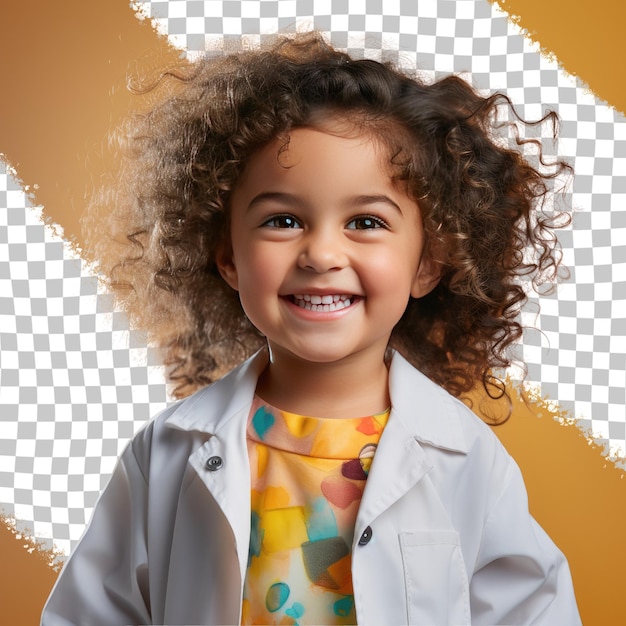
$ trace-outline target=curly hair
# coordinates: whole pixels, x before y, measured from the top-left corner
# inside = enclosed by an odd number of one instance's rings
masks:
[[[481,381],[492,397],[504,393],[503,383],[492,372],[511,364],[510,347],[523,333],[518,313],[526,298],[525,282],[535,287],[556,281],[561,257],[553,229],[562,224],[562,213],[545,209],[554,181],[570,167],[561,160],[545,168],[539,140],[520,138],[519,126],[550,123],[556,138],[557,117],[553,111],[531,124],[518,117],[509,98],[501,93],[483,98],[467,82],[453,75],[429,84],[388,64],[353,58],[331,47],[317,32],[276,38],[268,47],[199,60],[163,74],[148,90],[158,95],[165,83],[169,88],[148,111],[131,116],[114,139],[120,153],[120,167],[94,199],[86,218],[87,249],[128,311],[134,325],[148,330],[150,339],[162,349],[176,396],[183,396],[214,380],[262,345],[264,340],[244,315],[237,294],[223,281],[216,267],[216,251],[229,235],[229,199],[249,156],[278,136],[287,137],[292,128],[313,126],[334,115],[350,120],[379,139],[388,152],[391,174],[402,182],[419,206],[430,251],[441,265],[441,281],[426,297],[410,300],[403,316],[392,332],[390,344],[433,380],[458,397]],[[521,152],[533,145],[539,165],[534,168]],[[513,113],[513,121],[501,121],[501,107]],[[509,146],[503,135],[512,130],[517,145]],[[102,237],[103,228],[113,236]]]

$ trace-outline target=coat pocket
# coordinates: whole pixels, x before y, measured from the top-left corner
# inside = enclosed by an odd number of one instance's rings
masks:
[[[412,625],[427,626],[465,625],[471,623],[468,578],[461,551],[458,533],[450,530],[400,533],[400,541],[404,571],[407,599],[408,623]]]

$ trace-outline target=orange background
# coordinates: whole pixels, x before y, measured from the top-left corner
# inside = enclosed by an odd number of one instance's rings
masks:
[[[63,228],[67,239],[80,246],[78,221],[86,195],[106,170],[108,158],[104,135],[132,105],[124,86],[127,73],[172,61],[180,55],[156,35],[148,23],[137,20],[126,0],[111,0],[94,5],[83,0],[4,2],[0,46],[3,69],[0,105],[0,149],[25,185],[38,185],[35,201],[43,205],[48,219]],[[529,407],[517,402],[513,420],[495,430],[521,466],[526,480],[533,514],[569,557],[584,624],[626,624],[626,605],[622,600],[621,559],[626,552],[626,506],[624,473],[605,460],[600,449],[590,444],[577,427],[559,425],[541,403]],[[599,97],[626,112],[626,87],[621,66],[625,55],[622,28],[626,21],[626,2],[606,0],[500,0],[499,4],[548,51],[554,53],[566,70],[582,78]],[[56,576],[41,553],[25,550],[24,543],[0,523],[0,623],[36,624],[43,604]]]

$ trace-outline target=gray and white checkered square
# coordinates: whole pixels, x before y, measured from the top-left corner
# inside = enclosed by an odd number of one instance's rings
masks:
[[[0,440],[0,508],[31,526],[36,537],[51,540],[65,553],[80,536],[92,508],[124,444],[153,413],[166,405],[166,390],[163,372],[143,336],[130,330],[125,316],[114,310],[111,297],[101,291],[97,279],[63,241],[41,222],[39,209],[33,208],[11,172],[0,162],[0,210],[0,417],[2,432]]]

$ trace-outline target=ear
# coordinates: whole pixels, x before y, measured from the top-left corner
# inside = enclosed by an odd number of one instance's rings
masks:
[[[230,241],[226,241],[219,246],[216,255],[216,265],[220,274],[226,283],[234,290],[238,291],[238,273],[234,261],[232,248]]]
[[[432,253],[428,249],[424,249],[412,284],[411,293],[412,298],[420,298],[431,292],[436,286],[441,278],[442,268],[441,264],[437,261]]]

